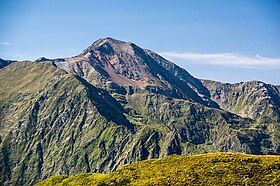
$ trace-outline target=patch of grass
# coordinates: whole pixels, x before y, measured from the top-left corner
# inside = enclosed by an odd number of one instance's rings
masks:
[[[207,154],[188,156],[169,156],[165,158],[148,160],[123,166],[120,170],[107,175],[101,174],[80,174],[72,177],[62,176],[52,177],[36,185],[38,186],[55,185],[280,185],[280,156],[265,156],[247,155],[239,153],[214,153],[212,154]]]
[[[64,175],[56,176],[51,177],[35,185],[40,186],[51,186],[55,185],[57,186],[70,185],[68,186],[74,185],[72,186],[95,185],[103,183],[101,182],[109,175],[104,174],[88,173],[84,174],[80,174],[73,176],[68,176]]]

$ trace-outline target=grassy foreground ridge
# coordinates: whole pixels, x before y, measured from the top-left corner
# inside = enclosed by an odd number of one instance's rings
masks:
[[[213,154],[207,154],[188,156],[169,156],[165,158],[148,160],[143,161],[124,166],[117,171],[109,174],[98,174],[94,173],[80,174],[73,176],[68,176],[64,175],[51,177],[37,184],[37,186],[62,185],[280,185],[280,156],[266,156],[250,155],[239,153],[215,153]]]

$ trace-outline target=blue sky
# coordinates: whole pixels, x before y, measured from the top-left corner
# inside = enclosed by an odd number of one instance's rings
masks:
[[[75,56],[97,39],[109,36],[118,39],[133,42],[141,47],[150,49],[159,53],[187,70],[196,77],[206,79],[211,79],[226,82],[236,82],[252,80],[259,80],[280,85],[280,0],[236,0],[232,1],[222,0],[174,0],[170,1],[150,0],[133,1],[125,0],[108,0],[104,1],[84,0],[0,0],[0,57],[6,59],[33,60],[42,56],[51,58]]]

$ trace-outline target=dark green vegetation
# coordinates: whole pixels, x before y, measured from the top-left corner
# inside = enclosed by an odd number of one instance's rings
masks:
[[[4,185],[31,185],[51,176],[60,174],[71,175],[83,172],[90,172],[107,173],[117,170],[121,165],[147,159],[164,157],[171,154],[189,155],[210,152],[228,151],[258,154],[280,154],[279,93],[279,87],[263,84],[259,94],[252,94],[246,90],[252,89],[246,85],[238,91],[238,95],[242,95],[245,99],[239,100],[233,95],[237,95],[236,89],[226,89],[227,102],[215,98],[213,92],[218,91],[217,86],[210,86],[191,76],[187,71],[164,59],[151,51],[140,48],[133,44],[106,38],[97,41],[79,55],[71,58],[50,60],[42,57],[35,62],[15,62],[5,67],[0,70],[0,183]],[[246,115],[242,114],[242,109],[246,109]],[[237,104],[233,107],[226,106]]]
[[[280,156],[259,156],[247,155],[239,153],[217,153],[215,154],[210,154],[187,156],[171,156],[161,159],[156,159],[139,162],[124,166],[119,170],[110,174],[96,174],[92,173],[75,175],[76,176],[54,176],[36,185],[38,186],[81,185],[280,185]]]

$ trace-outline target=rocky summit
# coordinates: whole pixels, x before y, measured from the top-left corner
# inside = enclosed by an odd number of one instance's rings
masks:
[[[70,58],[48,59],[43,57],[33,62],[28,61],[16,62],[1,60],[0,83],[0,181],[3,185],[32,185],[51,176],[63,174],[70,175],[83,172],[107,173],[117,170],[121,165],[143,160],[164,157],[172,154],[183,155],[189,155],[210,152],[240,152],[252,154],[280,154],[280,87],[257,81],[233,84],[227,84],[206,80],[199,80],[180,67],[149,50],[143,49],[132,43],[120,41],[110,38],[106,38],[98,40],[78,55]]]

